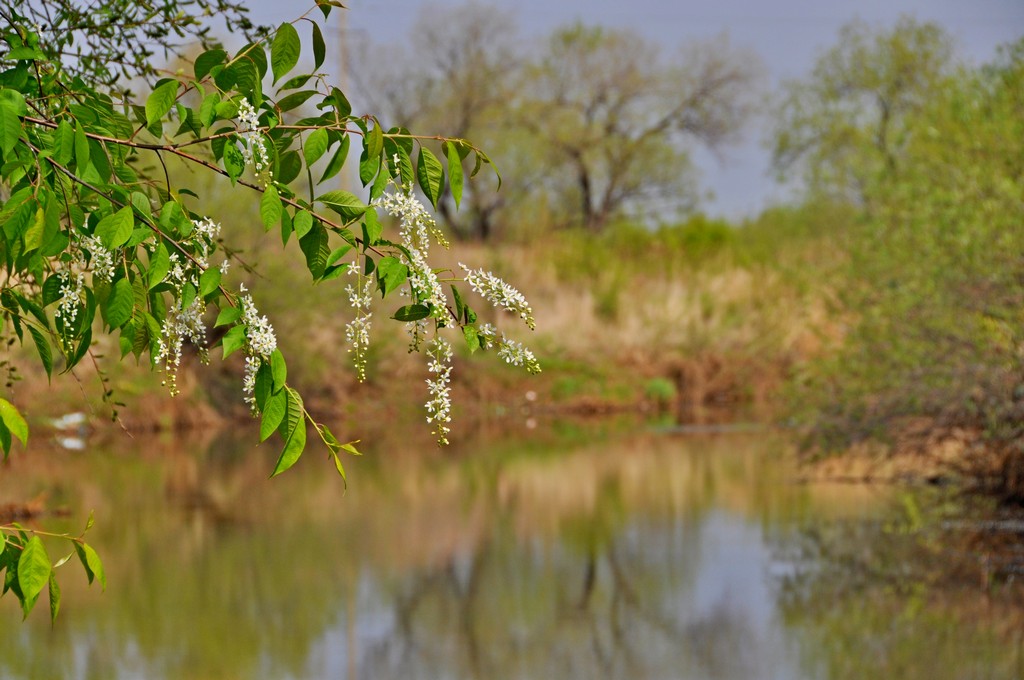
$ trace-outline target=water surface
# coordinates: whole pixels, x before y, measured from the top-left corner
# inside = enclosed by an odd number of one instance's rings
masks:
[[[0,600],[0,678],[511,678],[1007,678],[1024,676],[1021,617],[1012,554],[1020,533],[976,531],[962,500],[945,492],[800,484],[783,438],[759,433],[691,436],[598,432],[595,427],[550,426],[522,435],[486,431],[448,452],[398,437],[349,462],[348,492],[323,457],[310,454],[286,475],[267,481],[275,452],[227,438],[93,441],[82,451],[16,454],[0,480],[0,501],[46,494],[49,507],[66,507],[70,517],[42,519],[45,525],[77,531],[92,508],[98,521],[89,536],[107,564],[108,592],[89,587],[74,561],[60,569],[64,607],[52,630],[43,603],[25,624],[12,597]]]

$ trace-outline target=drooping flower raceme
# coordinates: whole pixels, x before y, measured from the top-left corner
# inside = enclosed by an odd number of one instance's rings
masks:
[[[430,245],[430,233],[436,232],[436,223],[411,189],[407,191],[385,192],[375,204],[400,220],[400,239],[408,255],[403,252],[400,259],[409,269],[408,279],[415,301],[430,306],[432,317],[442,320],[446,314],[447,300],[439,281],[429,264],[427,259]]]
[[[353,355],[353,362],[356,369],[358,380],[363,383],[366,378],[367,351],[369,346],[369,332],[372,314],[370,310],[372,300],[371,295],[357,264],[353,263],[348,269],[348,274],[357,276],[356,286],[347,285],[346,290],[350,303],[355,311],[354,317],[346,326],[346,338],[351,347],[347,351]]]
[[[265,141],[261,131],[257,112],[247,100],[243,99],[238,111],[239,133],[243,143],[242,154],[246,165],[253,165],[257,175],[270,165]]]
[[[466,273],[465,280],[469,283],[471,288],[495,306],[519,315],[531,330],[535,329],[535,323],[532,308],[521,293],[515,288],[493,274],[482,269],[473,270],[462,263],[458,264]]]
[[[156,366],[162,366],[167,376],[164,382],[173,396],[179,393],[177,385],[177,373],[181,363],[183,343],[186,339],[195,346],[203,363],[208,363],[208,351],[206,347],[206,329],[203,319],[207,307],[201,295],[196,294],[184,307],[184,292],[186,283],[198,289],[200,276],[208,267],[208,260],[221,229],[220,225],[207,218],[194,223],[192,231],[187,239],[181,242],[182,253],[175,252],[169,255],[169,268],[164,280],[171,288],[172,301],[161,327],[161,335],[157,340],[157,352],[153,359]]]
[[[450,431],[449,423],[451,422],[450,412],[451,408],[450,389],[450,383],[452,351],[451,345],[443,338],[435,334],[427,349],[428,362],[428,371],[434,376],[427,381],[430,398],[425,405],[427,413],[426,421],[435,426],[433,433],[437,437],[438,445],[448,445],[447,435]]]
[[[497,355],[508,363],[518,367],[525,367],[528,372],[532,374],[537,374],[541,372],[541,368],[532,351],[527,348],[517,341],[510,339],[503,335],[498,347]]]
[[[242,317],[241,321],[245,328],[247,342],[246,346],[247,352],[245,373],[243,381],[243,388],[244,400],[250,407],[254,414],[258,413],[254,393],[257,373],[264,362],[269,362],[273,353],[277,348],[277,340],[272,326],[266,316],[260,315],[250,295],[245,294],[240,296],[239,301],[242,311]],[[240,293],[245,293],[245,288],[243,284],[240,288]]]

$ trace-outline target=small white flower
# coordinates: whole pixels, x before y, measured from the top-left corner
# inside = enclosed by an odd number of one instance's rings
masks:
[[[532,374],[537,374],[541,372],[541,368],[532,351],[525,347],[521,343],[509,339],[503,335],[499,346],[497,355],[511,365],[525,367],[528,372]]]

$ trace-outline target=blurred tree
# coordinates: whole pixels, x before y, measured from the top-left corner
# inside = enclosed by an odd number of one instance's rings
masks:
[[[511,158],[518,156],[512,119],[523,63],[518,47],[520,42],[513,14],[474,2],[458,7],[425,6],[410,36],[409,46],[393,45],[357,50],[353,81],[362,97],[383,122],[411,129],[428,126],[444,137],[470,139],[487,148],[492,157],[501,157],[500,168],[504,172]],[[458,237],[488,239],[496,229],[495,214],[529,187],[507,182],[499,194],[496,177],[481,180],[465,186],[459,211],[449,190],[438,204],[438,214]],[[378,58],[384,50],[394,57],[386,60]]]
[[[953,40],[940,26],[903,17],[889,30],[875,30],[859,20],[842,27],[838,43],[819,59],[809,79],[787,83],[778,111],[772,141],[773,165],[782,178],[802,172],[810,189],[869,205],[872,190],[897,173],[914,129],[909,122],[947,83],[953,72]]]
[[[435,128],[450,137],[467,136],[486,147],[506,180],[499,193],[494,180],[479,181],[463,198],[466,204],[457,216],[450,195],[439,206],[439,212],[456,234],[486,239],[513,219],[520,225],[541,213],[563,224],[600,230],[616,217],[628,216],[670,218],[692,210],[697,200],[696,181],[686,143],[696,139],[714,150],[735,138],[750,111],[754,59],[732,50],[723,41],[694,44],[671,63],[661,58],[656,47],[631,32],[578,25],[554,32],[539,58],[526,56],[512,16],[474,2],[454,9],[427,8],[411,35],[412,57],[400,46],[361,51],[367,60],[356,69],[366,85],[360,88],[369,104],[393,125]],[[377,57],[385,49],[398,57],[385,61]]]
[[[545,150],[545,186],[566,222],[597,232],[615,218],[630,214],[641,218],[688,211],[696,205],[696,184],[687,143],[694,139],[714,150],[736,138],[749,113],[756,60],[749,55],[734,51],[723,41],[690,44],[675,62],[664,62],[655,46],[629,31],[578,25],[554,32],[543,55],[530,71],[528,110],[519,118]]]

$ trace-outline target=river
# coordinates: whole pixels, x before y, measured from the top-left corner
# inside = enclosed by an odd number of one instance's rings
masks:
[[[190,438],[93,438],[79,451],[36,445],[30,453],[15,452],[0,479],[0,500],[45,496],[47,506],[67,513],[37,520],[45,528],[79,532],[91,510],[97,518],[88,538],[105,561],[108,588],[88,587],[76,560],[59,569],[64,605],[53,628],[43,601],[24,623],[13,596],[0,601],[0,678],[630,678],[1024,678],[1023,609],[1017,579],[1021,524],[949,489],[801,483],[787,436],[768,433],[666,435],[641,425],[547,423],[517,432],[483,427],[446,451],[401,434],[365,445],[366,456],[347,459],[348,489],[319,451],[311,451],[290,472],[268,481],[276,451],[222,433]]]

